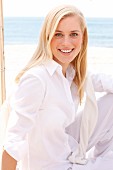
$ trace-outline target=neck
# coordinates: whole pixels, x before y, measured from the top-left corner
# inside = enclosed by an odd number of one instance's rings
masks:
[[[62,66],[62,72],[64,76],[65,77],[66,77],[66,73],[67,67]]]

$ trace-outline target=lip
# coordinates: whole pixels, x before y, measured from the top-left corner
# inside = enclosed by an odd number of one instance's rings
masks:
[[[58,49],[61,53],[65,54],[69,54],[72,53],[73,49],[74,51],[74,48],[72,49]]]

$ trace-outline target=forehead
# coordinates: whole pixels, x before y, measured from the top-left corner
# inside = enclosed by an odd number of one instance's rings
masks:
[[[69,29],[76,30],[77,29],[81,29],[80,20],[81,19],[77,16],[75,15],[71,15],[73,16],[67,16],[61,19],[57,27],[58,30],[62,29],[60,30],[64,29],[66,30]]]

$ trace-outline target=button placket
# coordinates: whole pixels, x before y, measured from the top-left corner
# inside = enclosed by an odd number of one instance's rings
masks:
[[[72,97],[71,92],[70,86],[68,81],[64,76],[63,79],[63,83],[65,91],[66,94],[68,99],[72,106],[74,104],[73,101]]]
[[[75,111],[75,105],[72,97],[70,85],[68,81],[64,76],[62,72],[61,68],[58,69],[58,74],[59,74],[63,83],[63,85],[67,99],[69,102],[71,106],[70,108],[73,110],[73,114]]]

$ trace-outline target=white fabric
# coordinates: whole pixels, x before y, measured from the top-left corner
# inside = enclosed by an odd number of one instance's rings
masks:
[[[68,77],[68,81],[62,74],[62,69],[60,65],[53,61],[51,61],[42,66],[36,67],[30,70],[23,76],[15,94],[12,99],[11,104],[13,107],[9,121],[8,128],[8,133],[6,141],[4,147],[10,155],[14,157],[18,161],[22,159],[22,168],[24,169],[30,168],[38,170],[43,165],[44,167],[51,163],[51,162],[62,161],[66,160],[71,151],[70,147],[68,143],[68,136],[65,132],[65,128],[74,120],[79,100],[78,96],[75,96],[75,93],[77,93],[77,89],[75,85],[72,89],[74,92],[72,96],[70,89],[70,85],[73,79],[74,74]],[[36,160],[32,158],[36,156]]]
[[[88,74],[85,82],[85,84],[86,100],[82,116],[81,124],[80,129],[80,140],[78,150],[76,150],[71,154],[73,155],[70,155],[68,159],[71,161],[69,162],[80,164],[85,164],[87,163],[86,156],[86,151],[88,146],[88,142],[90,137],[92,134],[97,122],[98,116],[98,109],[95,95],[93,85],[91,79],[89,75]]]
[[[113,168],[113,162],[112,164],[113,156],[113,123],[112,119],[113,115],[113,104],[112,106],[113,98],[113,94],[109,94],[102,96],[98,101],[98,107],[99,115],[98,119],[97,124],[94,131],[92,136],[91,136],[88,144],[88,148],[87,148],[89,160],[87,164],[85,165],[83,165],[73,164],[73,170],[101,170],[99,169],[106,170],[112,170]],[[75,140],[78,141],[80,136],[79,129],[81,123],[82,115],[82,110],[77,116],[75,120],[72,125],[69,126],[66,130],[67,133],[74,137]],[[70,142],[72,147],[74,145],[74,141],[73,144],[71,139]],[[75,132],[74,128],[75,130],[76,128],[76,134]],[[75,148],[72,149],[75,150]],[[96,147],[93,147],[94,146]]]
[[[68,70],[67,75],[67,79],[63,76],[61,66],[54,61],[50,61],[45,64],[31,69],[23,76],[15,94],[12,99],[11,103],[13,108],[9,122],[8,127],[8,131],[7,138],[5,142],[4,147],[10,155],[14,157],[17,161],[21,160],[20,164],[21,166],[20,170],[55,170],[67,170],[68,168],[72,168],[72,166],[67,159],[71,152],[72,151],[69,143],[68,142],[70,135],[65,132],[66,127],[70,125],[74,121],[78,107],[79,103],[79,99],[76,85],[72,81],[74,74],[71,67]],[[105,89],[103,88],[108,86],[102,83],[103,79],[98,77],[98,83],[94,83],[96,80],[96,74],[93,78],[93,82],[95,86],[94,88],[99,91],[103,91]],[[78,148],[78,139],[77,141],[73,139],[76,151]],[[109,90],[109,86],[107,91],[111,91]],[[79,125],[77,128],[80,129]],[[96,140],[99,138],[97,136]],[[75,133],[76,133],[76,128]]]

